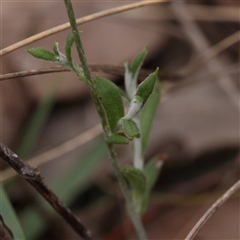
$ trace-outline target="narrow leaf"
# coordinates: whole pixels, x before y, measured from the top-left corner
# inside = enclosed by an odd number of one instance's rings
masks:
[[[52,62],[55,62],[56,60],[54,53],[53,53],[48,50],[44,48],[31,48],[33,49],[28,49],[25,51],[29,53],[33,56],[40,59]]]
[[[146,211],[151,191],[155,184],[159,176],[162,164],[162,161],[158,160],[158,158],[154,157],[156,158],[151,159],[148,163],[144,169],[144,171],[146,178],[146,190],[144,193],[141,212],[143,213]]]
[[[129,139],[124,136],[120,135],[113,135],[111,136],[110,136],[104,141],[108,144],[127,144],[129,143]]]
[[[57,56],[59,56],[59,51],[58,42],[56,39],[53,46],[53,53]]]
[[[133,79],[136,75],[137,75],[141,67],[146,56],[148,52],[147,48],[146,48],[136,56],[133,60],[130,66],[129,65],[129,70],[131,71]]]
[[[69,64],[72,68],[73,70],[73,65],[72,58],[71,49],[73,45],[74,41],[74,38],[72,32],[67,36],[66,40],[65,51],[65,53]]]
[[[123,119],[130,120],[134,118],[141,110],[143,105],[143,100],[142,98],[138,96],[134,96],[134,97],[130,103],[130,105],[127,113],[124,117]]]
[[[105,111],[106,117],[108,121],[110,128],[111,132],[114,133],[116,132],[116,127],[119,119],[123,117],[124,115],[124,108],[121,96],[121,94],[118,88],[115,84],[108,80],[104,78],[97,77],[95,81],[94,80],[95,83],[96,91],[101,101]]]
[[[4,222],[9,229],[10,229],[14,236],[14,239],[24,240],[26,239],[24,235],[23,231],[15,212],[9,199],[2,185],[0,185],[0,193],[1,205],[0,214],[3,218]]]
[[[138,127],[134,121],[133,120],[129,120],[123,119],[122,122],[122,124],[124,132],[125,133],[127,137],[132,138],[136,137],[140,137],[140,132]]]
[[[157,77],[158,71],[158,67],[155,72],[151,74],[139,85],[136,93],[135,96],[138,96],[142,98],[143,100],[143,105],[144,105],[152,93],[154,89],[155,84]]]
[[[130,65],[127,61],[124,65],[125,65],[125,74],[124,78],[125,82],[125,88],[128,96],[131,100],[133,98],[137,88],[137,78],[138,74],[143,62],[145,57],[147,53],[147,48],[144,49],[144,50],[137,55],[134,59]]]
[[[157,81],[155,85],[155,87],[153,93],[152,93],[144,107],[142,108],[140,116],[141,133],[142,147],[142,154],[144,155],[146,150],[150,132],[154,116],[158,106],[160,99],[160,83]]]

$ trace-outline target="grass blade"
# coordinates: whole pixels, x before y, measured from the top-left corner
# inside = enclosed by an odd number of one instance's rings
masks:
[[[2,185],[0,185],[0,191],[1,207],[0,214],[3,218],[4,222],[8,228],[12,231],[14,238],[15,239],[22,240],[26,239],[23,231],[17,216],[16,215],[15,210],[14,210],[10,201]]]

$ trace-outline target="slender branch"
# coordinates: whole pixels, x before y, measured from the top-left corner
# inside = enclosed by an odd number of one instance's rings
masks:
[[[43,181],[38,168],[30,166],[22,160],[13,152],[7,147],[4,144],[0,143],[0,156],[4,160],[22,177],[38,191],[50,204],[69,224],[83,239],[90,240],[96,239],[91,232],[91,231],[86,228],[80,221],[71,211],[70,209],[66,207],[47,185]]]
[[[184,1],[172,3],[171,6],[172,9],[179,21],[182,25],[185,33],[188,37],[194,46],[196,51],[201,54],[201,53],[206,51],[210,48],[210,44],[204,35],[201,30],[195,22],[193,17],[187,9],[187,4],[185,0]],[[239,110],[239,96],[238,91],[234,84],[232,80],[229,76],[224,75],[219,78],[217,82],[218,86],[223,90],[224,90],[234,106]],[[223,62],[216,58],[212,58],[206,65],[206,69],[209,73],[213,73],[216,71],[220,71],[224,66]],[[202,56],[205,57],[205,55]]]
[[[224,203],[238,190],[240,189],[240,180],[239,180],[230,188],[214,203],[200,219],[193,228],[190,232],[185,239],[186,240],[192,240],[207,221],[221,206]]]
[[[104,17],[113,15],[119,13],[149,5],[160,3],[169,2],[169,0],[152,0],[154,1],[144,0],[146,1],[137,2],[109,9],[92,14],[76,20],[76,21],[78,25],[98,19]],[[1,50],[0,51],[0,56],[3,56],[19,48],[36,41],[43,38],[47,37],[56,33],[64,30],[70,28],[70,26],[69,22],[63,24],[53,28],[49,29],[38,34],[32,36],[14,44],[5,48]]]
[[[193,14],[195,20],[198,21],[222,22],[235,22],[239,23],[239,16],[240,8],[239,4],[235,6],[227,5],[206,5],[194,4],[194,2],[193,1],[189,1],[189,3],[187,7],[189,11]],[[169,20],[176,20],[175,16],[169,12],[169,6],[162,6],[162,7],[158,9],[158,14],[154,14],[150,15],[150,14],[138,16],[139,15],[130,15],[126,16],[127,21],[128,20],[137,20],[152,21],[152,23],[157,22]]]
[[[50,67],[52,68],[47,68],[36,70],[30,70],[18,72],[3,74],[4,75],[0,75],[0,81],[10,80],[11,79],[27,77],[37,75],[53,73],[62,72],[69,72],[71,71],[63,67]]]
[[[53,73],[62,72],[69,72],[71,71],[63,67],[52,67],[50,68],[46,68],[38,70],[32,70],[17,72],[0,75],[0,81],[8,80],[16,78],[32,76],[37,75]],[[107,65],[89,64],[89,67],[92,72],[101,72],[114,75],[117,76],[123,77],[124,75],[125,68],[122,66]],[[181,80],[184,76],[177,74],[167,74],[163,72],[159,72],[158,75],[159,79],[164,80],[173,81],[175,82]],[[142,69],[141,69],[138,77],[139,81],[141,81],[145,79],[151,72],[152,74],[152,70]]]
[[[192,61],[184,70],[187,74],[188,75],[194,71],[200,64],[203,64],[213,58],[217,55],[231,46],[235,44],[240,41],[240,31],[238,31],[225,38],[216,44],[212,46],[204,52],[199,54],[196,58],[192,60]],[[201,60],[205,59],[204,60],[204,61]]]

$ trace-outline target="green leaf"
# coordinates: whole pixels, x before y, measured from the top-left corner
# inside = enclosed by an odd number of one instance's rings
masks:
[[[56,61],[56,57],[55,57],[54,53],[53,53],[48,50],[44,48],[31,48],[33,49],[28,49],[25,51],[29,53],[33,56],[40,59],[52,62],[55,62]]]
[[[146,190],[143,197],[142,204],[141,212],[142,214],[146,211],[151,191],[155,184],[159,176],[162,164],[163,163],[159,161],[158,158],[155,157],[150,160],[146,166],[145,165],[144,171],[146,178]]]
[[[134,203],[139,213],[141,212],[142,202],[143,198],[146,188],[146,179],[145,175],[142,171],[131,166],[127,166],[122,169],[122,173],[123,175],[127,180],[129,184],[132,191],[132,192]]]
[[[116,128],[117,126],[118,120],[124,116],[124,108],[121,96],[121,94],[118,88],[115,84],[108,80],[104,78],[97,77],[96,80],[94,80],[96,91],[100,99],[105,111],[106,116],[105,116],[109,124],[110,129],[113,134],[116,132]]]
[[[150,132],[154,116],[158,106],[160,99],[160,84],[157,80],[155,86],[153,93],[152,93],[144,107],[142,108],[140,116],[141,133],[142,147],[142,154],[144,155],[146,150]]]
[[[122,121],[122,125],[124,132],[125,133],[127,137],[132,138],[136,137],[140,137],[140,133],[139,129],[137,125],[133,120],[129,120],[123,119]]]
[[[24,235],[23,231],[15,212],[9,199],[2,185],[0,185],[0,197],[1,203],[0,214],[2,217],[6,226],[10,229],[14,236],[14,239],[23,240],[25,240],[26,239]]]
[[[155,84],[157,76],[158,68],[154,73],[150,74],[138,87],[137,91],[136,91],[135,95],[130,103],[130,105],[127,113],[124,117],[123,119],[129,120],[134,118],[141,110],[151,95],[154,89]]]
[[[58,42],[56,39],[53,46],[53,52],[55,55],[59,57],[59,53]]]
[[[137,96],[143,99],[143,107],[144,105],[152,93],[154,89],[155,84],[157,77],[158,71],[158,67],[155,72],[151,74],[139,85],[137,90],[135,96]]]
[[[147,48],[146,48],[136,56],[133,60],[130,66],[129,65],[129,70],[132,74],[132,78],[134,78],[138,73],[141,67],[146,56],[148,52]]]
[[[65,52],[68,62],[72,69],[73,69],[73,64],[71,50],[72,47],[74,42],[74,37],[72,33],[72,32],[67,36],[65,48]]]
[[[120,135],[114,135],[107,137],[108,138],[104,141],[108,144],[127,144],[129,143],[129,139],[124,136]]]
[[[137,77],[140,69],[142,65],[144,59],[147,53],[147,48],[144,49],[144,50],[137,55],[134,59],[130,65],[127,61],[124,65],[125,65],[125,74],[124,78],[125,82],[125,88],[128,96],[131,100],[133,98],[137,88]]]
[[[65,52],[68,63],[68,64],[72,70],[74,70],[80,78],[80,80],[87,82],[86,78],[85,80],[83,69],[76,63],[72,60],[72,55],[71,51],[74,41],[74,37],[72,33],[72,32],[67,36],[65,48]]]

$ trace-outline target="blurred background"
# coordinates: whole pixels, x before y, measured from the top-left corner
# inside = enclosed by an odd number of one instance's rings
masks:
[[[150,49],[142,69],[152,71],[158,66],[160,69],[159,77],[162,87],[161,91],[162,97],[154,120],[146,157],[146,162],[153,156],[159,156],[165,160],[161,173],[152,193],[148,209],[143,219],[150,239],[183,239],[197,221],[214,201],[239,178],[239,55],[240,23],[239,14],[240,6],[238,1],[209,0],[180,3],[167,3],[147,6],[92,21],[79,26],[87,59],[93,70],[92,76],[98,75],[109,78],[123,88],[123,61],[129,61],[146,46]],[[79,81],[73,73],[63,72],[17,78],[1,81],[1,141],[13,150],[24,160],[28,160],[31,165],[38,166],[45,181],[85,224],[103,240],[134,239],[134,232],[125,213],[124,203],[102,140],[98,117],[84,83]],[[79,238],[57,214],[53,212],[37,193],[1,161],[1,178],[13,206],[16,211],[28,240],[63,239],[75,239]],[[1,5],[1,50],[19,41],[68,21],[63,1],[29,1],[3,1]],[[219,209],[198,234],[196,239],[240,239],[239,194],[236,194]],[[70,30],[68,29],[25,46],[7,54],[1,58],[1,74],[55,67],[54,65],[34,58],[24,51],[35,46],[51,49],[55,40],[59,40],[60,50],[64,51],[65,39]],[[73,1],[76,18],[133,2],[131,1]],[[119,164],[123,166],[130,163],[129,147],[117,147]],[[74,51],[73,55],[76,61],[77,57]]]

